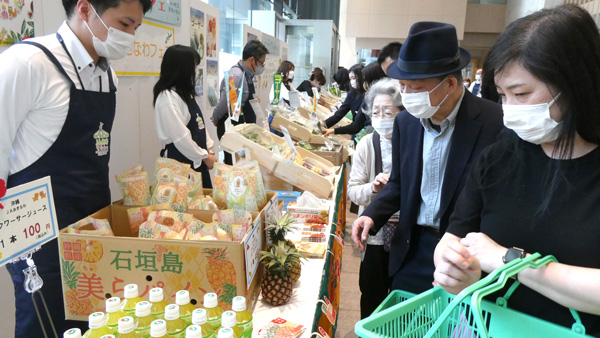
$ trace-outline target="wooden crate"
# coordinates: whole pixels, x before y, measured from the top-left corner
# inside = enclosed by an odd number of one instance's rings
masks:
[[[284,117],[280,115],[276,115],[273,119],[271,123],[271,127],[276,130],[282,132],[281,126],[285,127],[288,131],[292,139],[295,141],[303,140],[306,141],[310,140],[312,133],[309,129],[294,122],[289,120]]]

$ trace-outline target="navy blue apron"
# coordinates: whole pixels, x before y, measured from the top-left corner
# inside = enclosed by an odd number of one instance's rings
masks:
[[[193,140],[200,147],[207,150],[207,143],[206,130],[204,124],[202,113],[195,99],[191,99],[187,104],[190,115],[190,120],[186,126],[190,132]],[[166,145],[164,149],[160,153],[161,156],[165,156],[165,150],[166,152],[166,157],[176,160],[180,162],[189,164],[193,169],[193,161],[189,159],[180,152],[173,143],[171,143]],[[202,180],[203,188],[212,188],[212,184],[208,168],[203,161],[202,165],[194,170],[202,174]],[[199,125],[203,127],[200,129]]]
[[[54,55],[45,47],[34,42],[23,41],[41,49],[55,65],[59,72],[71,83],[69,108],[67,117],[59,136],[49,149],[36,161],[28,167],[9,176],[7,186],[14,187],[47,176],[51,177],[55,205],[59,228],[64,228],[110,204],[111,200],[109,185],[109,136],[115,115],[116,99],[116,89],[109,69],[109,93],[86,91],[77,72],[83,90],[78,90]],[[83,333],[87,326],[86,322],[65,320],[59,259],[58,240],[45,244],[42,249],[33,255],[38,271],[44,282],[42,290],[58,334],[72,327],[80,327]],[[15,337],[43,337],[30,295],[23,288],[25,261],[14,264],[8,264],[7,268],[13,280],[16,300],[16,318]],[[58,32],[57,37],[77,70],[72,58]],[[45,328],[51,327],[45,322]]]

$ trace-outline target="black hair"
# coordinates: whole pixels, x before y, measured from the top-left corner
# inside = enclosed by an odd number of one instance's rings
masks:
[[[484,64],[484,78],[496,78],[512,64],[518,64],[533,76],[555,91],[562,94],[555,103],[562,112],[561,126],[552,154],[559,158],[572,158],[576,133],[589,143],[600,144],[600,61],[600,35],[593,19],[587,11],[575,5],[562,5],[551,9],[544,9],[515,21],[508,26],[491,49]],[[540,192],[542,199],[537,211],[537,215],[547,212],[550,201],[560,182],[564,180],[560,166],[560,161],[553,161],[544,174],[544,191]],[[506,169],[506,178],[520,164],[519,149],[521,142],[513,131],[503,150],[506,153],[513,154],[510,163],[503,164]]]
[[[120,6],[121,2],[128,2],[139,1],[142,5],[144,14],[150,10],[152,6],[152,0],[87,0],[93,7],[100,16],[108,9]],[[70,18],[74,11],[77,6],[78,0],[62,0],[63,5],[67,18]]]
[[[250,40],[245,46],[243,50],[242,57],[243,60],[245,61],[251,57],[255,57],[256,61],[260,60],[263,56],[269,53],[268,49],[261,42],[257,40]]]
[[[340,90],[345,91],[349,91],[350,89],[350,84],[349,73],[348,69],[342,67],[341,66],[333,76],[333,80],[337,83]]]
[[[355,90],[359,96],[360,96],[364,95],[365,91],[365,90],[363,86],[363,76],[362,71],[364,67],[361,63],[353,65],[350,69],[349,72],[354,74],[356,79],[356,84],[357,84],[356,88],[352,88],[351,90]]]
[[[382,69],[378,62],[373,62],[368,65],[362,69],[363,85],[371,86],[374,82],[386,77],[387,77],[386,73]]]
[[[377,63],[381,66],[382,63],[389,57],[393,60],[397,60],[399,56],[400,48],[401,50],[402,44],[399,42],[392,42],[382,48],[378,56]]]
[[[162,60],[160,77],[153,90],[154,97],[153,104],[155,104],[157,97],[162,91],[174,88],[178,95],[187,103],[195,97],[195,76],[197,61],[199,57],[198,51],[194,53],[194,49],[190,47],[181,45],[173,45],[167,49]]]
[[[276,71],[276,73],[284,75],[283,76],[283,82],[284,84],[288,84],[292,80],[288,78],[288,73],[293,70],[295,69],[295,67],[293,63],[289,61],[286,60],[281,62],[281,63]]]
[[[326,84],[326,79],[321,68],[315,67],[311,73],[309,79],[311,81],[315,81],[315,80],[322,86]]]
[[[440,76],[434,77],[437,79],[441,82],[443,80],[449,76],[455,77],[458,82],[462,85],[463,79],[462,70],[459,70],[452,73]]]

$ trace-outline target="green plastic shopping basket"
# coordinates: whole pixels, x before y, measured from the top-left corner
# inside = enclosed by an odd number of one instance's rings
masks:
[[[507,301],[520,283],[515,281],[504,297],[500,297],[495,304],[481,299],[485,296],[502,289],[510,277],[527,268],[537,268],[557,259],[552,256],[542,257],[537,253],[526,258],[514,260],[498,269],[476,283],[466,288],[456,296],[448,293],[439,286],[417,295],[408,292],[396,290],[390,294],[372,315],[358,322],[355,327],[355,333],[361,337],[422,338],[436,337],[443,338],[473,338],[478,337],[491,338],[544,337],[579,338],[586,337],[584,327],[577,312],[571,309],[575,322],[571,329],[507,308]],[[391,304],[400,300],[395,306]]]

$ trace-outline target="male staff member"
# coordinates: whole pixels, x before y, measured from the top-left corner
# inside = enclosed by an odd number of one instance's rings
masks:
[[[396,60],[397,60],[399,52],[401,48],[402,44],[398,42],[392,42],[382,48],[378,56],[377,62],[385,73],[390,65]]]
[[[9,188],[47,176],[51,177],[59,227],[63,228],[109,204],[110,198],[108,170],[109,150],[105,145],[108,141],[115,113],[116,76],[110,67],[109,60],[123,58],[133,46],[136,28],[141,25],[143,14],[151,8],[151,0],[62,0],[67,17],[56,33],[15,45],[0,55],[0,95],[3,101],[0,111],[0,179],[6,180]],[[44,283],[42,290],[58,333],[71,327],[86,327],[85,323],[64,321],[64,313],[57,241],[52,241],[32,256]],[[38,321],[30,295],[23,288],[25,262],[7,265],[14,283],[16,302],[16,337],[43,337],[42,329]],[[50,328],[47,322],[43,326]]]
[[[392,142],[392,171],[389,180],[366,210],[353,224],[352,233],[353,240],[361,249],[369,234],[376,234],[394,212],[400,210],[399,223],[393,237],[390,252],[389,274],[392,279],[392,289],[400,289],[418,293],[432,287],[434,269],[433,256],[435,247],[448,224],[448,220],[465,180],[469,168],[483,148],[495,141],[497,135],[503,128],[501,107],[495,103],[477,98],[464,88],[461,70],[470,62],[470,54],[458,46],[455,27],[449,24],[433,22],[418,22],[412,26],[408,36],[400,51],[398,60],[387,68],[387,75],[400,80],[403,104],[406,109],[395,118]]]
[[[256,123],[256,115],[251,106],[249,101],[253,99],[255,91],[253,80],[254,75],[261,75],[264,71],[264,66],[268,50],[259,40],[250,40],[243,49],[242,59],[229,70],[229,76],[233,76],[235,84],[235,88],[238,92],[245,74],[245,79],[241,104],[241,113],[238,121],[231,121],[233,125],[244,123]],[[230,95],[226,91],[225,81],[229,80],[224,78],[220,86],[220,98],[218,103],[213,112],[212,120],[217,128],[217,133],[219,140],[225,134],[225,123],[229,115],[227,104],[227,97]],[[224,162],[228,164],[232,164],[232,159],[231,154],[225,152]]]

